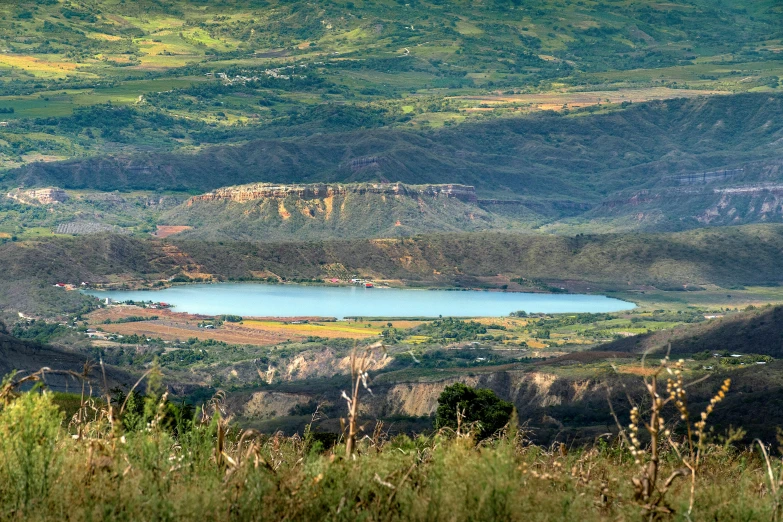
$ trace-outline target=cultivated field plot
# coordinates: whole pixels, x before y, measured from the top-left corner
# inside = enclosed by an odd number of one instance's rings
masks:
[[[287,341],[294,341],[303,340],[302,336],[272,332],[267,332],[263,330],[246,329],[230,326],[226,326],[214,329],[207,329],[198,327],[198,323],[191,324],[178,322],[166,319],[148,321],[106,325],[101,326],[106,331],[126,335],[134,334],[154,338],[158,338],[169,341],[183,341],[193,337],[203,340],[208,339],[225,342],[230,344],[269,345]]]
[[[689,90],[673,89],[664,87],[637,89],[621,89],[610,91],[569,92],[556,92],[536,94],[501,95],[462,96],[451,98],[457,100],[475,102],[481,106],[464,108],[468,111],[485,111],[502,106],[524,106],[529,109],[540,110],[559,110],[565,108],[581,108],[606,103],[616,104],[625,102],[638,103],[649,101],[676,98],[694,97],[721,94],[717,91],[707,90]]]
[[[154,235],[159,238],[165,238],[178,233],[191,229],[193,227],[187,226],[179,226],[161,225],[157,225],[157,229]]]
[[[311,337],[316,337],[332,339],[344,338],[361,340],[380,337],[389,324],[394,328],[405,330],[419,326],[424,321],[369,321],[365,322],[320,320],[316,318],[271,318],[247,319],[239,323],[225,322],[213,328],[200,327],[199,323],[211,322],[212,317],[207,316],[173,312],[167,309],[156,309],[125,305],[120,305],[98,310],[89,315],[89,322],[91,326],[100,328],[104,331],[124,335],[137,335],[168,340],[185,340],[192,337],[221,341],[233,344],[266,345],[289,341],[299,341]]]
[[[203,316],[172,312],[165,309],[154,309],[131,306],[116,306],[95,311],[89,317],[90,324],[104,331],[124,335],[136,335],[162,339],[167,341],[186,340],[193,337],[203,340],[209,339],[233,344],[268,345],[288,341],[302,340],[305,336],[292,332],[268,330],[257,328],[249,328],[228,323],[212,328],[206,328],[198,326],[208,317]],[[107,320],[116,321],[126,320],[131,317],[138,318],[149,318],[149,320],[137,320],[129,322],[105,324]]]
[[[298,323],[282,323],[277,321],[245,320],[242,326],[238,327],[233,325],[229,328],[243,328],[289,335],[321,337],[326,338],[338,338],[365,339],[380,336],[385,328],[389,328],[388,324],[391,323],[394,328],[407,329],[420,325],[423,321],[392,321],[384,322],[380,321],[358,322],[338,321]]]

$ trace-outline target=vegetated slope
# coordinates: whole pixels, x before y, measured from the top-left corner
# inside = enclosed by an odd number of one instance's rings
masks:
[[[783,358],[783,307],[775,306],[728,316],[711,320],[705,323],[681,326],[670,330],[664,330],[620,339],[596,348],[596,350],[609,350],[621,352],[643,353],[648,352],[658,353],[665,352],[670,344],[672,354],[691,354],[704,351],[714,352],[727,350],[732,353],[748,353],[770,355],[776,358]]]
[[[331,238],[385,237],[411,236],[418,233],[457,232],[518,228],[520,223],[488,212],[477,205],[473,187],[446,185],[417,186],[372,184],[306,185],[286,186],[252,185],[226,188],[194,198],[162,216],[161,221],[168,225],[187,225],[195,228],[178,234],[176,239],[237,240],[264,240],[285,239],[308,240]]]
[[[546,225],[546,230],[573,233],[580,231],[623,230],[674,231],[709,226],[737,225],[757,222],[768,223],[780,223],[783,218],[783,160],[768,160],[744,164],[741,169],[721,170],[694,175],[673,176],[654,187],[623,190],[612,194],[599,204],[575,217],[568,218]]]
[[[462,183],[476,186],[478,193],[506,198],[522,196],[596,202],[614,190],[656,186],[668,176],[727,167],[740,167],[749,162],[783,156],[783,97],[766,94],[747,94],[700,99],[653,102],[602,115],[571,117],[549,114],[464,125],[426,133],[392,129],[358,131],[350,133],[319,135],[299,139],[254,141],[240,146],[217,146],[192,154],[157,153],[100,157],[56,163],[38,163],[7,173],[2,183],[109,190],[129,188],[209,190],[222,186],[259,181],[271,182],[398,181],[406,183]]]
[[[687,284],[727,284],[776,282],[782,277],[780,253],[783,249],[783,226],[748,226],[694,231],[672,234],[624,234],[590,235],[572,237],[491,233],[420,236],[407,239],[336,241],[316,243],[249,243],[176,241],[176,245],[209,272],[237,278],[249,276],[252,271],[267,271],[288,277],[321,277],[337,264],[348,272],[372,276],[412,280],[475,283],[473,278],[500,274],[552,281],[578,280],[618,286],[649,284],[670,287]]]
[[[20,377],[37,371],[43,368],[60,371],[70,371],[81,375],[89,358],[85,355],[18,339],[0,331],[0,376],[5,376],[14,371],[19,372]],[[133,385],[136,378],[125,372],[110,366],[105,366],[105,381],[100,368],[94,366],[95,361],[91,361],[92,368],[87,377],[94,392],[100,393],[104,386],[109,386],[106,390],[120,386],[126,389]],[[46,384],[49,388],[59,391],[70,391],[76,393],[80,391],[82,384],[79,379],[61,374],[47,373],[45,377]]]
[[[99,280],[106,281],[119,281],[143,277],[147,274],[163,277],[180,269],[179,263],[186,264],[188,259],[176,257],[176,253],[166,253],[148,241],[140,241],[121,235],[90,239],[58,240],[24,243],[10,243],[0,246],[4,276],[0,280],[0,298],[6,311],[24,312],[49,316],[65,314],[72,315],[88,311],[93,300],[76,291],[66,291],[52,286],[57,282],[68,282],[77,284]]]
[[[534,365],[522,364],[491,368],[472,368],[454,371],[445,370],[436,374],[417,371],[412,361],[410,370],[404,374],[380,371],[373,375],[373,395],[364,397],[362,405],[370,418],[429,417],[437,408],[437,400],[444,387],[459,382],[475,387],[491,389],[501,397],[514,403],[521,421],[532,429],[529,436],[538,443],[549,444],[556,441],[588,444],[612,429],[614,423],[607,398],[608,393],[614,409],[621,418],[626,417],[631,407],[626,397],[640,399],[644,393],[643,384],[639,375],[617,373],[611,369],[613,363],[634,363],[635,355],[624,358],[622,354],[603,352],[588,360],[582,353],[546,361]],[[749,443],[755,436],[774,441],[776,426],[783,422],[783,363],[775,361],[766,365],[715,371],[710,374],[697,374],[693,379],[706,375],[708,379],[689,388],[689,408],[702,412],[725,378],[732,378],[732,390],[711,421],[719,434],[732,426],[742,426],[750,432]],[[235,393],[230,400],[232,411],[248,423],[272,416],[282,425],[289,412],[281,411],[280,404],[304,404],[308,402],[331,404],[345,386],[341,379],[315,381],[302,380],[269,386],[260,391]],[[753,411],[765,412],[765,417],[754,416]],[[340,430],[334,420],[331,424],[333,430]],[[299,421],[305,423],[310,420],[300,416]]]
[[[383,0],[354,3],[299,0],[213,3],[187,0],[120,2],[113,1],[69,2],[24,0],[0,3],[0,37],[4,48],[2,118],[11,122],[0,141],[0,168],[54,157],[63,158],[104,153],[108,150],[184,149],[209,143],[227,143],[281,134],[298,135],[383,126],[435,127],[546,108],[592,104],[656,98],[669,89],[728,92],[779,89],[783,66],[780,61],[780,12],[777,0],[726,0],[675,0],[662,4],[654,0],[574,2],[488,0],[484,2],[395,2]]]

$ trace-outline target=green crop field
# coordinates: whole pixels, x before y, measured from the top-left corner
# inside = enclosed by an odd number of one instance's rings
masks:
[[[480,97],[497,94],[540,94],[630,89],[638,102],[650,98],[644,89],[659,87],[716,92],[776,92],[782,70],[780,15],[776,2],[637,2],[557,1],[423,2],[370,1],[356,2],[194,2],[126,2],[110,1],[24,1],[0,6],[0,109],[14,110],[5,119],[21,124],[0,130],[0,134],[25,134],[28,120],[67,118],[76,109],[105,104],[130,105],[142,115],[158,114],[181,120],[181,129],[160,131],[177,139],[156,145],[174,150],[195,141],[188,122],[226,129],[242,142],[245,125],[271,127],[301,119],[301,114],[318,106],[351,106],[383,115],[371,122],[355,119],[347,125],[435,128],[510,114],[502,107],[481,108]],[[43,132],[66,138],[72,146],[57,157],[93,155],[119,136],[92,129],[102,141],[67,128],[49,128]],[[0,144],[0,161],[9,166],[28,163],[50,151],[38,144],[5,139]],[[150,146],[141,134],[120,140],[125,150]],[[477,96],[475,103],[450,104],[454,96]],[[316,117],[312,126],[328,131],[329,123]]]

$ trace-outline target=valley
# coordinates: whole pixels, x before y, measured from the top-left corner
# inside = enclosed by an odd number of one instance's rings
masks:
[[[312,0],[21,0],[0,3],[0,520],[255,520],[778,520],[781,513],[783,383],[783,8],[777,0]]]

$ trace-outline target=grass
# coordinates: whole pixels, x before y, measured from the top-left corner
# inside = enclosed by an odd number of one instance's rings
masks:
[[[641,416],[652,415],[654,420],[677,410],[655,409],[632,414],[630,438],[609,434],[583,446],[554,445],[548,448],[531,444],[513,416],[507,428],[478,444],[469,425],[414,437],[389,435],[385,425],[367,422],[350,458],[345,458],[344,438],[328,437],[318,430],[318,415],[299,436],[265,435],[230,424],[221,394],[206,403],[202,413],[192,418],[169,405],[157,384],[149,385],[146,398],[106,406],[102,399],[35,392],[16,395],[6,380],[0,413],[0,511],[6,519],[53,519],[66,512],[73,518],[107,517],[137,520],[163,519],[240,520],[318,519],[323,520],[581,520],[682,518],[728,520],[776,519],[779,500],[776,482],[780,465],[755,448],[702,438],[697,427],[695,448],[688,449],[687,436],[677,430],[652,436],[669,439],[668,445],[657,444],[633,431]],[[684,462],[694,471],[677,480]],[[73,419],[64,419],[60,405],[73,413]]]
[[[51,61],[42,57],[0,54],[0,68],[17,68],[38,78],[65,78],[78,72],[76,64],[68,61]]]

